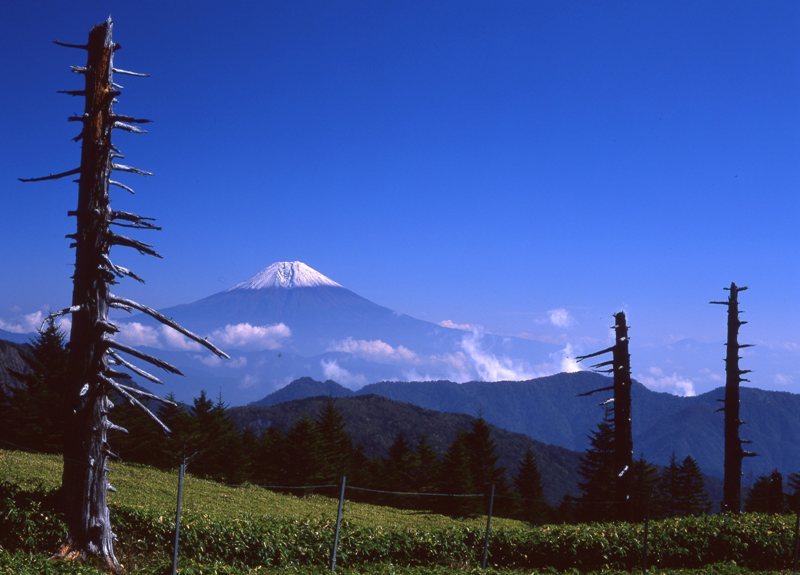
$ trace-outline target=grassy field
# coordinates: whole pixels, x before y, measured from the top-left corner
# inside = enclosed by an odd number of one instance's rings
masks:
[[[328,562],[336,512],[336,500],[323,496],[297,497],[278,494],[253,486],[229,487],[187,476],[181,537],[181,574],[323,573]],[[355,503],[346,504],[336,572],[368,575],[386,573],[405,575],[478,572],[486,518],[453,519],[430,513]],[[753,569],[778,573],[792,565],[794,517],[747,514],[739,516],[711,516],[679,518],[650,522],[649,553],[651,573],[739,575]],[[640,565],[643,536],[642,525],[620,523],[531,526],[517,521],[497,519],[493,524],[489,573],[629,573]],[[64,527],[54,509],[53,491],[60,483],[61,462],[57,456],[0,451],[0,575],[22,573],[97,573],[89,566],[46,563],[46,556],[64,539]],[[172,545],[177,475],[137,465],[116,464],[110,478],[119,491],[110,498],[112,522],[119,537],[117,553],[133,574],[161,575],[169,570]]]
[[[183,511],[186,517],[201,517],[212,520],[224,520],[249,519],[256,516],[293,520],[336,520],[337,499],[320,495],[312,495],[304,497],[280,494],[254,486],[229,487],[187,474],[184,484]],[[117,463],[113,465],[110,480],[119,492],[109,494],[109,505],[150,513],[157,512],[166,518],[174,515],[177,489],[177,472],[169,473],[142,465]],[[373,527],[377,525],[416,528],[437,528],[459,526],[479,528],[485,526],[486,517],[456,519],[431,513],[358,503],[348,501],[345,511],[347,520],[354,526]],[[59,456],[0,450],[0,481],[6,480],[26,488],[56,489],[60,484],[62,464]],[[518,521],[493,517],[493,524],[499,528],[516,528],[526,525]],[[337,495],[338,489],[333,489],[330,494]]]

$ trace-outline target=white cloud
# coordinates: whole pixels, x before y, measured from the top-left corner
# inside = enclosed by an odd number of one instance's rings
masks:
[[[381,340],[358,340],[348,337],[347,339],[332,343],[328,348],[329,351],[348,353],[366,360],[380,362],[413,362],[417,360],[417,355],[411,350],[403,346],[399,346],[395,347]]]
[[[271,350],[279,349],[283,344],[283,340],[291,336],[291,330],[283,322],[273,325],[255,326],[248,323],[241,323],[237,324],[229,324],[222,328],[211,333],[209,338],[222,348],[237,349],[254,351]]]
[[[690,379],[679,375],[675,373],[667,374],[659,367],[650,367],[646,374],[642,374],[635,376],[638,380],[652,390],[666,392],[676,395],[689,397],[696,395],[694,384]]]
[[[0,319],[0,329],[13,333],[22,334],[37,332],[40,328],[45,317],[45,311],[39,310],[34,312],[22,315],[10,321]]]
[[[255,376],[251,374],[245,374],[241,381],[237,387],[240,389],[244,390],[256,388],[260,386],[260,380]]]
[[[461,346],[466,355],[472,362],[472,366],[481,380],[489,381],[522,380],[531,379],[532,371],[523,363],[504,356],[497,356],[481,348],[481,334],[476,330],[462,338]]]
[[[574,320],[569,311],[564,308],[557,308],[547,311],[548,319],[552,325],[561,328],[568,328],[574,324]]]
[[[222,367],[234,369],[242,368],[247,366],[248,362],[247,358],[243,356],[239,357],[233,357],[229,360],[224,360],[216,355],[208,354],[198,354],[191,357],[209,367]]]
[[[159,335],[159,331],[153,327],[144,325],[138,322],[131,322],[118,324],[119,332],[117,339],[122,343],[133,346],[155,347],[159,348],[163,347],[160,341]]]
[[[203,347],[196,342],[189,339],[179,332],[166,325],[162,325],[160,328],[161,336],[164,346],[172,349],[176,349],[184,351],[199,351]]]
[[[465,331],[470,331],[475,328],[472,324],[466,323],[457,323],[451,320],[447,319],[440,322],[439,325],[446,328],[455,329]]]
[[[324,377],[347,387],[355,388],[363,386],[367,383],[365,375],[359,374],[354,374],[338,364],[335,360],[328,360],[322,359],[321,366],[323,370]]]
[[[788,374],[782,373],[776,373],[774,377],[774,383],[779,386],[783,387],[792,385],[794,382],[794,377]]]
[[[573,348],[571,344],[567,343],[561,351],[560,366],[560,372],[575,373],[583,370],[582,368],[576,360]]]

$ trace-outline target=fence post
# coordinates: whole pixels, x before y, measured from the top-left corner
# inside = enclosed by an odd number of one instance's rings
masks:
[[[341,522],[346,488],[346,476],[342,476],[341,484],[341,488],[339,500],[333,545],[331,554],[330,571],[334,572],[336,563],[337,551],[339,539]]]
[[[488,560],[488,554],[491,531],[491,522],[493,511],[493,507],[495,492],[495,485],[492,483],[490,491],[487,520],[483,553],[482,557],[481,566],[482,570],[486,568]]]
[[[793,567],[793,572],[797,572],[798,568],[798,561],[800,558],[800,509],[796,513],[796,517],[794,539]]]
[[[180,464],[179,469],[178,485],[176,511],[176,522],[174,544],[173,558],[172,575],[177,575],[178,555],[179,548],[180,528],[181,515],[182,493],[183,483],[186,467],[186,459]]]

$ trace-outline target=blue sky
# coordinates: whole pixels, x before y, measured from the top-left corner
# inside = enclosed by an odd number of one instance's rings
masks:
[[[717,344],[724,338],[724,309],[707,305],[732,280],[752,287],[742,296],[750,321],[742,336],[776,357],[752,382],[762,387],[800,391],[800,306],[798,302],[798,153],[800,149],[800,5],[793,2],[465,2],[89,2],[34,2],[0,4],[0,41],[4,89],[0,91],[5,136],[0,143],[0,180],[4,201],[0,254],[7,274],[0,286],[0,318],[7,323],[44,306],[61,307],[69,302],[72,255],[64,238],[74,224],[64,215],[76,202],[75,186],[66,182],[22,185],[15,178],[73,168],[80,157],[67,116],[80,111],[80,101],[54,92],[80,86],[67,66],[82,63],[83,53],[53,46],[52,39],[81,43],[93,23],[114,16],[118,66],[153,73],[151,79],[126,78],[118,110],[155,119],[147,136],[120,135],[117,140],[131,164],[155,171],[156,178],[127,178],[138,191],[134,198],[115,193],[114,205],[157,217],[165,231],[151,236],[166,260],[152,260],[119,251],[115,258],[148,278],[146,286],[126,285],[119,290],[157,307],[187,302],[231,286],[276,260],[301,260],[371,300],[426,320],[481,324],[489,331],[571,343],[587,351],[605,340],[613,311],[628,310],[634,343],[650,349],[649,367],[682,377],[679,356],[669,370],[658,362],[659,349],[684,339]],[[568,320],[551,322],[552,310],[566,310]]]

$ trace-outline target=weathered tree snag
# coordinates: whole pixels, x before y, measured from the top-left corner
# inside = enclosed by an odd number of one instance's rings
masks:
[[[613,385],[593,390],[579,395],[586,396],[603,391],[613,390],[614,450],[615,469],[617,470],[617,484],[614,490],[617,506],[618,518],[628,519],[631,497],[630,471],[633,461],[632,423],[631,414],[631,375],[628,328],[624,311],[614,314],[615,322],[615,344],[609,348],[575,358],[580,361],[612,352],[612,359],[590,366],[597,372],[613,374]],[[609,367],[611,369],[598,369]]]
[[[111,141],[113,128],[135,133],[143,131],[121,121],[140,123],[147,122],[132,117],[115,115],[113,109],[120,87],[113,82],[113,72],[136,76],[146,75],[113,68],[113,55],[118,46],[112,42],[112,23],[110,19],[92,28],[86,45],[57,44],[86,50],[88,54],[86,67],[72,66],[73,72],[85,75],[85,90],[63,93],[86,96],[83,116],[70,119],[82,122],[82,129],[78,139],[82,140],[81,164],[79,169],[21,181],[42,181],[80,173],[77,209],[68,214],[77,218],[77,232],[71,235],[76,252],[72,306],[53,315],[72,314],[67,383],[64,396],[69,408],[63,458],[64,462],[61,493],[69,536],[58,555],[63,558],[97,556],[115,573],[124,572],[113,550],[114,534],[111,527],[106,492],[113,489],[108,481],[108,458],[114,456],[108,444],[108,431],[127,431],[109,420],[109,412],[113,406],[109,398],[112,391],[143,410],[165,430],[170,431],[135,395],[148,399],[161,399],[153,394],[121,384],[113,378],[120,374],[109,367],[107,360],[155,383],[158,379],[120,357],[119,352],[137,357],[173,373],[181,373],[170,364],[112,340],[118,329],[108,318],[109,307],[143,311],[222,357],[229,357],[210,343],[148,307],[133,301],[111,295],[108,287],[121,275],[143,281],[127,268],[113,264],[109,256],[110,246],[117,245],[132,248],[144,254],[160,257],[148,244],[112,233],[109,226],[121,220],[138,229],[160,229],[148,218],[124,212],[115,212],[110,209],[109,184],[131,191],[127,185],[111,180],[112,170],[151,176],[147,171],[112,162],[121,155]]]
[[[724,305],[728,307],[726,354],[725,362],[726,368],[726,385],[723,406],[717,411],[723,411],[725,416],[724,426],[725,442],[723,500],[721,506],[723,512],[739,513],[741,509],[741,488],[742,462],[744,457],[749,457],[757,455],[742,448],[744,442],[740,439],[739,428],[743,423],[740,418],[740,383],[750,381],[741,376],[751,371],[739,369],[739,351],[743,348],[752,346],[752,344],[738,344],[738,328],[748,322],[738,319],[741,312],[739,308],[738,293],[749,289],[744,286],[737,286],[733,281],[727,289],[730,293],[727,301],[711,301],[712,304]]]

